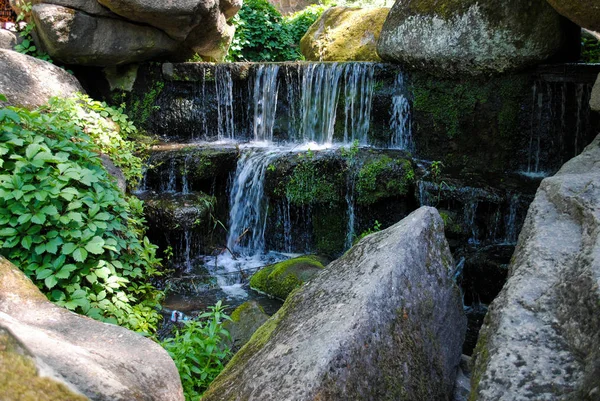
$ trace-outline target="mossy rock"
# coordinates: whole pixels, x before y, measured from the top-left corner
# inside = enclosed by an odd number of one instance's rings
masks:
[[[0,399],[5,400],[34,401],[81,401],[88,400],[87,397],[74,393],[65,385],[49,377],[40,377],[34,360],[26,349],[12,336],[10,332],[0,327]]]
[[[415,177],[414,169],[410,160],[394,158],[384,154],[372,154],[364,161],[357,174],[356,179],[356,200],[359,205],[371,205],[382,199],[404,196],[408,193]]]
[[[246,344],[259,327],[263,325],[269,318],[262,307],[255,301],[248,301],[237,307],[231,314],[231,321],[226,321],[224,324],[224,328],[230,333],[230,343],[231,347],[234,351],[239,349],[245,344]]]
[[[377,47],[380,57],[386,61],[397,62],[414,69],[444,76],[485,75],[517,70],[542,62],[563,50],[571,36],[569,24],[544,0],[523,1],[519,0],[508,0],[500,2],[493,0],[408,0],[395,2],[383,27]]]
[[[292,291],[300,286],[324,268],[323,259],[316,256],[303,256],[291,259],[264,267],[252,276],[250,283],[250,287],[257,291],[282,300],[285,300]]]
[[[151,193],[143,193],[138,196],[145,201],[145,213],[150,221],[160,223],[164,229],[169,230],[194,229],[194,227],[205,226],[210,220],[210,213],[214,206],[216,201],[214,197],[198,192],[199,193],[183,194],[162,193],[158,195]]]
[[[301,52],[308,61],[381,61],[376,50],[376,45],[384,22],[389,12],[390,8],[373,8],[365,9],[345,7],[334,7],[325,11],[321,16],[309,29],[300,42]]]

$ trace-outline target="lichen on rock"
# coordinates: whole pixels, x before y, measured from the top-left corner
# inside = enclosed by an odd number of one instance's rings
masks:
[[[320,17],[309,29],[300,42],[301,52],[308,61],[381,61],[376,51],[376,46],[382,26],[389,12],[389,8],[369,8],[365,9],[346,7],[334,7],[325,11]]]

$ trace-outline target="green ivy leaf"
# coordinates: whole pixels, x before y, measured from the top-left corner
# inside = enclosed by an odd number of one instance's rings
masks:
[[[73,253],[73,258],[78,262],[83,262],[87,259],[88,253],[84,248],[77,248]]]
[[[102,238],[98,236],[94,236],[85,246],[85,249],[89,252],[93,254],[97,254],[98,255],[103,253],[104,251],[103,247],[105,242]]]

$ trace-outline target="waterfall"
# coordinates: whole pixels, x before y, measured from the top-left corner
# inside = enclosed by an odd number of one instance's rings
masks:
[[[267,213],[264,197],[264,182],[268,166],[282,153],[276,149],[249,149],[244,151],[238,162],[230,193],[230,208],[227,246],[231,252],[238,252],[245,256],[250,256],[263,253],[265,242],[264,237]]]
[[[516,244],[518,239],[517,224],[517,215],[519,204],[519,194],[515,194],[510,198],[509,205],[509,210],[508,214],[505,218],[505,236],[504,243],[509,244]]]
[[[185,194],[189,194],[190,192],[188,176],[188,170],[192,156],[191,152],[190,154],[185,155],[184,162],[184,167],[182,173],[182,193]]]
[[[479,202],[475,199],[470,199],[464,206],[464,221],[466,225],[469,229],[471,233],[471,235],[467,242],[470,244],[475,245],[479,244],[479,230],[476,223],[476,216],[478,204]]]
[[[352,63],[344,65],[344,72],[345,90],[344,94],[345,108],[345,116],[344,143],[350,143],[356,140],[362,145],[368,145],[368,135],[370,124],[374,83],[374,64]]]
[[[321,144],[328,144],[332,143],[333,139],[337,108],[340,90],[339,84],[343,70],[338,63],[328,64],[309,64],[303,69],[303,73],[301,91],[301,136],[305,142],[315,142]]]
[[[390,144],[390,148],[405,150],[410,151],[414,151],[414,146],[412,136],[412,132],[410,108],[408,100],[404,94],[405,89],[403,73],[399,73],[397,76],[395,85],[394,94],[392,98],[392,107],[390,121],[389,125],[392,132]]]
[[[279,66],[275,64],[261,65],[257,69],[255,80],[253,97],[254,101],[254,116],[253,129],[255,141],[266,141],[271,142],[273,138],[273,128],[275,121],[277,106],[278,89],[279,87],[277,79]]]
[[[234,126],[234,117],[233,86],[233,82],[229,68],[225,65],[220,64],[215,67],[215,79],[217,106],[218,126],[218,140],[231,140],[235,139]]]
[[[169,166],[167,170],[162,174],[166,173],[167,176],[166,179],[161,179],[160,186],[160,192],[167,192],[172,193],[176,192],[176,159],[172,157],[169,161]]]

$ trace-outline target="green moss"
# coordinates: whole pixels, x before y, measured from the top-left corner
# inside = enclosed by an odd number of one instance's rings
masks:
[[[250,281],[251,288],[283,300],[285,300],[292,291],[301,285],[324,267],[320,260],[314,256],[302,256],[302,257],[291,259],[268,266],[263,268],[253,275]]]
[[[357,175],[356,188],[356,199],[359,204],[367,205],[375,203],[380,199],[399,196],[406,195],[410,185],[414,179],[414,171],[409,160],[398,159],[394,160],[387,156],[383,155],[371,159],[363,164]]]
[[[253,306],[252,302],[248,301],[239,306],[232,312],[230,316],[233,322],[239,322],[241,317],[246,312],[252,308]],[[260,311],[264,312],[264,310],[260,306],[259,304]]]
[[[376,44],[389,11],[389,8],[374,8],[366,9],[343,7],[336,7],[328,10],[314,23],[300,42],[301,50],[307,60],[320,61],[381,61],[376,50]]]
[[[440,210],[439,213],[444,223],[445,231],[456,234],[462,234],[462,228],[460,222],[456,222],[456,214],[449,212]]]
[[[473,114],[478,103],[485,103],[488,99],[488,91],[484,89],[478,83],[458,82],[441,80],[430,78],[417,80],[413,87],[413,91],[414,99],[413,106],[416,111],[422,112],[430,114],[433,120],[434,126],[445,128],[447,135],[451,138],[458,136],[461,131],[461,120],[465,117]]]
[[[310,151],[307,155],[299,155],[300,161],[294,168],[290,177],[285,186],[285,193],[286,197],[290,203],[296,206],[304,206],[319,203],[332,203],[339,202],[341,198],[335,182],[332,179],[333,176],[327,173],[319,162],[313,159],[313,155]]]
[[[33,359],[29,356],[15,339],[7,332],[0,328],[0,392],[2,400],[37,401],[80,401],[87,400],[86,397],[74,393],[63,384],[46,377],[39,376]]]

